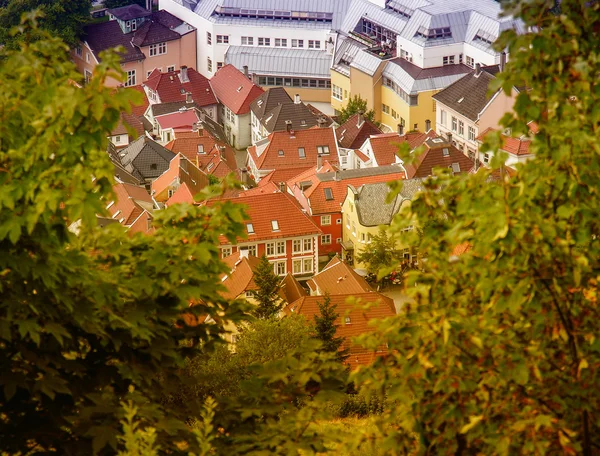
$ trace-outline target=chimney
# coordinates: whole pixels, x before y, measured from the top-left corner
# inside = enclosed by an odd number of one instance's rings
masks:
[[[186,104],[190,104],[193,103],[192,93],[190,92],[186,92]]]
[[[475,76],[478,77],[481,73],[481,64],[477,63],[475,67]]]
[[[428,132],[431,130],[431,120],[426,120],[425,123],[425,131]]]
[[[242,168],[241,171],[241,180],[243,184],[247,186],[249,182],[248,171],[246,168]]]
[[[504,71],[505,68],[507,55],[505,51],[504,50],[501,54],[500,59],[500,64],[499,66],[500,72]]]
[[[322,167],[322,155],[319,153],[317,156],[317,171],[319,171]]]
[[[357,123],[357,127],[359,128],[363,125],[364,121],[364,111],[360,110],[358,112]]]
[[[245,77],[248,79],[250,79],[249,71],[249,67],[246,65],[244,65],[243,68]]]
[[[285,121],[286,127],[286,129],[289,134],[292,134],[292,121],[288,120]]]
[[[180,71],[179,77],[181,82],[184,83],[185,83],[189,82],[188,71],[188,70],[187,66],[181,66]]]
[[[452,134],[451,132],[447,132],[447,139],[449,144],[452,144]]]
[[[334,174],[334,179],[335,181],[339,181],[341,180],[340,178],[340,174],[338,170],[336,170]]]
[[[398,128],[397,129],[399,135],[402,136],[404,133],[404,125],[400,123],[400,124],[397,125]]]
[[[146,8],[148,11],[152,11],[152,2],[154,1],[150,0],[146,0]]]
[[[301,102],[300,96],[299,94],[295,94],[294,101],[295,104],[300,104]]]
[[[218,146],[219,156],[220,159],[222,160],[224,158],[224,154],[225,146]]]
[[[326,119],[322,116],[317,119],[317,124],[319,127],[320,128],[325,128],[327,123]]]
[[[279,185],[279,189],[281,193],[286,193],[286,186],[285,182],[280,182]]]

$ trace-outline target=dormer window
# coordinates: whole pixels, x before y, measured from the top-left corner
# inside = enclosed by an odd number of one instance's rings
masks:
[[[253,234],[255,233],[254,228],[252,223],[249,223],[246,225],[248,234]]]
[[[298,148],[299,158],[303,159],[306,158],[305,149],[303,148]]]
[[[415,35],[416,36],[424,38],[427,40],[446,38],[451,38],[452,36],[451,31],[449,27],[436,28],[432,29],[427,29],[423,26],[420,26]]]
[[[197,147],[197,153],[200,154],[205,154],[204,148],[203,144],[198,144]]]
[[[150,166],[150,169],[153,170],[157,170],[157,165],[156,163],[152,163]]]
[[[330,188],[324,188],[325,199],[329,201],[334,199],[333,196],[332,189]]]
[[[131,23],[131,29],[132,31],[136,31],[137,29],[137,22],[136,20],[132,20]]]
[[[442,153],[443,151],[443,156],[446,157],[450,156],[449,155],[449,149],[447,148],[443,148]]]
[[[325,146],[317,146],[317,150],[319,154],[328,155],[329,155],[330,151],[328,145],[323,145]]]
[[[346,325],[351,323],[351,318],[348,316],[346,316],[345,319],[345,323]]]
[[[279,227],[278,222],[277,220],[272,220],[271,223],[273,232],[274,231],[279,231]]]

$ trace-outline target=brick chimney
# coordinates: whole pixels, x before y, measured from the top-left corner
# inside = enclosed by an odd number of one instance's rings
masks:
[[[243,68],[244,74],[247,79],[250,79],[249,71],[249,67],[246,65],[244,65]]]
[[[475,67],[475,76],[478,77],[481,73],[481,64],[479,63],[477,63]]]
[[[192,93],[190,92],[186,92],[186,104],[189,104],[193,103]]]
[[[397,131],[400,136],[402,136],[404,133],[404,125],[400,123],[397,126]]]
[[[448,143],[452,144],[452,134],[451,132],[447,132],[447,137]]]
[[[317,156],[317,171],[319,171],[322,167],[322,155],[319,153]]]
[[[286,193],[286,186],[285,182],[279,182],[279,189],[281,193]]]

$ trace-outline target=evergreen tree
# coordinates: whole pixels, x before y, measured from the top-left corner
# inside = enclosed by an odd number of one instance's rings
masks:
[[[341,349],[346,338],[340,337],[336,337],[337,326],[335,322],[339,315],[336,311],[337,305],[332,305],[329,293],[326,293],[323,298],[323,301],[318,301],[317,304],[320,312],[314,316],[314,328],[315,330],[314,337],[322,342],[323,351],[336,354],[337,359],[341,362],[345,361],[348,357],[348,349]]]
[[[281,278],[274,273],[273,264],[270,263],[265,255],[263,255],[254,273],[254,281],[258,289],[252,291],[253,296],[257,301],[257,305],[253,313],[258,318],[264,319],[276,316],[283,306],[283,301],[279,294],[282,283]]]
[[[361,98],[359,94],[351,97],[345,107],[340,111],[338,123],[342,124],[348,120],[351,116],[360,112],[364,112],[363,113],[364,118],[369,120],[373,122],[375,118],[375,113],[373,109],[369,110],[367,108],[367,101]]]

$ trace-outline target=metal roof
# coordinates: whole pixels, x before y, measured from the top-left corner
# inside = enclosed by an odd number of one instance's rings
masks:
[[[359,70],[369,75],[369,76],[373,76],[379,67],[383,62],[381,59],[373,55],[365,50],[362,50],[357,53],[352,62],[350,66]]]
[[[416,94],[419,92],[443,89],[473,70],[465,65],[450,65],[439,67],[424,69],[418,67],[403,59],[398,58],[388,62],[382,73],[383,76],[389,78],[399,86],[408,94]]]
[[[367,46],[349,37],[339,34],[336,44],[336,50],[334,55],[332,69],[346,76],[350,76],[350,69],[349,64],[351,64],[355,57],[362,49],[366,49]]]
[[[225,61],[240,69],[247,65],[250,73],[273,76],[289,76],[320,78],[330,79],[330,69],[332,56],[323,51],[282,48],[254,47],[242,46],[229,46],[225,56]]]

